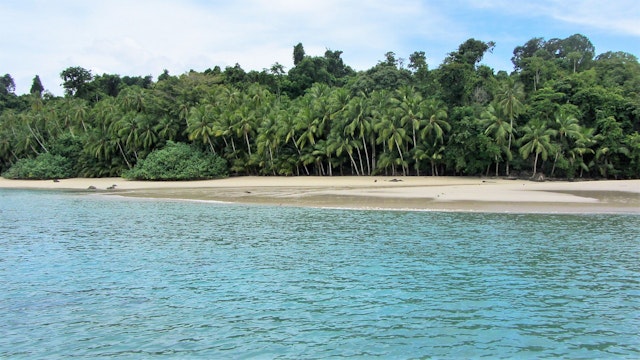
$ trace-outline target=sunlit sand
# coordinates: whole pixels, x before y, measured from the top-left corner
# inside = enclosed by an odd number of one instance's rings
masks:
[[[456,177],[233,177],[224,179],[200,181],[170,182],[131,181],[120,178],[42,180],[32,181],[0,179],[0,188],[45,189],[75,190],[90,193],[136,197],[229,202],[238,203],[337,208],[451,211],[473,211],[539,213],[640,213],[640,180],[575,181],[571,182],[550,181],[542,182],[485,178]]]

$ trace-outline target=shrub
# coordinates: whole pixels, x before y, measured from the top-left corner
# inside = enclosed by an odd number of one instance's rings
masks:
[[[72,162],[68,159],[60,155],[54,155],[50,153],[39,154],[35,159],[22,159],[17,162],[3,174],[3,177],[10,179],[29,179],[33,180],[38,179],[50,179],[67,178],[75,176]]]
[[[141,180],[193,180],[210,179],[224,177],[228,176],[228,168],[225,160],[214,154],[207,154],[189,145],[182,143],[168,142],[166,146],[162,149],[153,151],[144,159],[140,161],[130,170],[124,172],[123,177],[130,179]]]

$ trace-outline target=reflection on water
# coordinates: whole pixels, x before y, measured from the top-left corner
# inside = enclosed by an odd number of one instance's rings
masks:
[[[474,358],[478,357],[539,358],[544,357],[603,358],[640,356],[640,290],[639,215],[526,215],[325,210],[104,198],[50,192],[0,191],[0,315],[0,358],[102,357],[137,358],[155,355],[207,358],[318,358],[351,356],[358,358]]]

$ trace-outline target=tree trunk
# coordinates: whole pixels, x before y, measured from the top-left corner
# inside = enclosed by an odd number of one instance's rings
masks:
[[[365,175],[361,151],[360,150],[357,146],[356,148],[358,155],[359,162],[360,168],[360,173],[363,175]]]
[[[511,130],[509,134],[508,145],[508,150],[510,153],[511,149],[512,140],[513,126],[513,117],[510,117],[510,126]],[[506,166],[506,176],[509,176],[510,174],[510,163],[509,158],[507,155]]]
[[[354,170],[355,168],[356,174],[357,176],[361,176],[360,175],[358,168],[358,167],[351,153],[349,152],[347,152],[351,161],[351,163]]]
[[[216,154],[216,152],[210,138],[208,138],[208,142],[210,146],[210,148],[212,152],[212,153]]]
[[[27,123],[27,126],[29,130],[34,137],[35,139],[45,152],[49,152],[42,142],[40,140],[36,134],[31,127],[30,124]]]
[[[404,160],[402,152],[397,142],[395,142],[397,150],[398,150],[400,157],[401,161],[401,165],[403,176],[406,176],[406,173],[404,164]]]
[[[122,156],[126,163],[129,169],[133,168],[132,167],[126,156],[120,143],[120,141],[117,141],[118,146]]]
[[[248,134],[248,132],[244,132],[245,140],[247,144],[247,146],[249,157],[251,157],[252,153],[251,155],[251,150]]]
[[[361,137],[365,153],[366,160],[367,166],[367,175],[371,175],[371,171],[370,162],[367,145],[366,140],[363,133]],[[364,168],[363,171],[364,173]]]
[[[556,152],[556,154],[552,168],[552,170],[550,176],[553,177],[554,175],[555,170],[556,166],[556,163],[559,156],[559,152]]]
[[[269,153],[272,170],[272,172],[274,176],[276,175],[274,163],[272,150],[270,146],[269,148]]]
[[[291,138],[293,141],[294,146],[296,149],[300,157],[302,156],[301,153],[301,152],[297,144],[297,139],[295,139],[295,136],[292,136]],[[303,165],[306,175],[309,176],[310,174],[308,169],[306,165],[306,164],[303,163]]]

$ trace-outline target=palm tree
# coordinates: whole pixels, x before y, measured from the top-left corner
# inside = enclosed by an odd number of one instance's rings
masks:
[[[416,141],[420,144],[424,144],[421,151],[414,152],[414,160],[422,160],[422,158],[428,158],[431,164],[432,176],[438,176],[436,163],[442,159],[442,154],[444,150],[444,134],[452,129],[450,125],[446,120],[447,116],[446,108],[443,102],[433,99],[428,99],[423,102],[422,107],[422,114],[426,120],[421,124],[422,128],[419,133],[419,137]]]
[[[71,113],[75,124],[80,124],[85,133],[87,132],[87,127],[86,122],[88,115],[88,105],[86,101],[82,99],[75,99],[71,109]]]
[[[236,110],[234,118],[236,119],[234,127],[238,136],[242,136],[246,144],[249,157],[252,156],[250,136],[254,131],[255,125],[255,120],[252,110],[248,104],[244,104]]]
[[[320,127],[317,120],[314,116],[310,99],[308,98],[303,98],[300,104],[298,112],[295,119],[296,126],[296,130],[302,132],[298,138],[297,145],[301,150],[306,147],[307,143],[313,146],[316,142],[316,138],[320,136]]]
[[[354,170],[357,176],[362,174],[359,172],[357,164],[353,156],[354,151],[359,145],[358,141],[354,139],[344,135],[338,131],[332,131],[328,139],[330,146],[330,150],[334,152],[339,159],[343,153],[347,154],[350,160],[352,170],[352,174]],[[338,129],[338,127],[333,129]]]
[[[425,144],[423,143],[422,143],[412,149],[411,154],[411,156],[414,161],[414,167],[416,171],[416,175],[420,177],[420,171],[421,167],[420,166],[423,160],[429,159],[430,157],[428,153],[428,149],[427,149]]]
[[[532,178],[537,174],[537,168],[538,158],[542,157],[543,161],[547,159],[549,154],[555,149],[551,141],[551,137],[556,136],[557,131],[553,129],[549,129],[542,121],[532,121],[523,128],[523,136],[520,140],[521,144],[520,153],[523,159],[527,159],[532,153],[535,153],[534,166]]]
[[[596,142],[596,136],[594,135],[595,129],[591,128],[586,128],[582,127],[580,130],[581,134],[575,142],[572,147],[569,151],[569,163],[580,168],[580,172],[579,177],[582,178],[584,171],[589,171],[589,165],[585,162],[584,155],[589,154],[594,154],[595,152],[591,148]]]
[[[202,105],[192,108],[187,120],[187,131],[189,140],[193,141],[196,140],[200,140],[204,144],[208,144],[212,153],[216,153],[212,139],[214,132],[214,120],[213,115],[214,111],[213,105],[208,104],[206,105]]]
[[[370,136],[372,132],[371,118],[369,112],[367,99],[363,92],[361,94],[350,99],[349,103],[346,110],[346,116],[348,122],[345,127],[345,133],[354,138],[359,138],[365,153],[365,160],[367,168],[366,174],[371,176],[372,165],[370,161],[369,150],[367,144],[367,138],[370,138],[373,144],[374,137]],[[361,164],[361,173],[365,174],[361,156],[359,156]],[[372,144],[371,151],[375,150]]]
[[[507,142],[507,137],[511,137],[512,129],[510,123],[505,121],[500,115],[500,111],[496,111],[493,105],[489,105],[481,115],[481,122],[485,129],[484,134],[491,137],[498,147],[501,152],[505,152],[509,160],[511,157],[510,149],[506,146]],[[495,153],[495,176],[499,176],[499,159],[500,153]]]
[[[511,132],[509,133],[508,144],[508,152],[511,152],[512,139],[514,128],[514,119],[523,111],[524,107],[522,103],[524,100],[524,88],[523,84],[519,82],[515,82],[512,78],[508,78],[507,81],[501,84],[498,95],[496,97],[500,106],[501,106],[510,123]],[[506,175],[509,176],[509,161],[507,161],[506,168]]]
[[[377,159],[377,152],[374,142],[373,144],[374,138],[376,143],[380,144],[380,129],[382,128],[381,123],[385,121],[389,115],[390,112],[393,107],[391,103],[391,96],[387,90],[376,90],[371,93],[367,101],[370,120],[372,130],[370,135],[371,139],[371,159],[372,169],[378,168]],[[383,154],[386,154],[386,143],[383,139],[384,146],[382,148]],[[387,160],[386,165],[381,165],[380,167],[385,168],[389,165]]]
[[[258,129],[258,134],[256,140],[258,151],[258,155],[263,156],[268,152],[269,160],[269,167],[262,165],[263,168],[271,169],[272,174],[276,176],[276,172],[274,158],[274,154],[280,143],[280,139],[278,135],[278,120],[281,115],[282,110],[272,110],[265,118]]]
[[[115,141],[111,136],[106,128],[102,127],[94,127],[88,131],[88,140],[84,151],[98,160],[104,161],[111,158],[115,151],[117,145]],[[130,169],[131,165],[126,157],[122,154],[125,161]]]
[[[296,115],[299,110],[296,109],[297,103],[292,102],[288,110],[284,111],[278,123],[278,127],[279,137],[283,139],[284,144],[292,143],[298,155],[296,163],[296,167],[297,169],[301,161],[302,153],[298,144],[298,140],[297,133],[298,127]],[[303,165],[306,175],[310,175],[307,165],[303,163]]]
[[[553,176],[555,171],[557,161],[560,156],[564,157],[564,152],[569,150],[571,147],[567,140],[570,139],[575,141],[579,139],[582,134],[578,119],[574,115],[562,110],[555,116],[555,122],[554,124],[556,128],[558,136],[559,148],[556,154],[551,172],[551,176]]]
[[[396,110],[403,126],[408,125],[411,127],[413,148],[415,148],[418,144],[417,134],[423,126],[427,125],[428,121],[425,118],[425,114],[423,113],[425,106],[422,96],[411,87],[404,86],[397,90],[396,95],[393,100],[396,106]]]
[[[598,133],[597,138],[598,142],[598,146],[595,153],[595,159],[599,169],[601,176],[606,177],[610,175],[616,176],[620,169],[615,167],[622,162],[621,157],[623,156],[628,158],[631,154],[624,141],[624,133],[621,124],[616,120],[614,116],[603,117],[597,120]]]
[[[447,117],[446,107],[443,102],[436,100],[428,100],[425,104],[425,114],[427,118],[427,122],[422,130],[422,138],[434,146],[439,143],[443,145],[444,139],[444,134],[452,129],[451,128],[450,124],[446,121]]]
[[[393,151],[394,149],[398,152],[399,158],[395,163],[401,165],[403,176],[406,176],[406,162],[403,153],[403,149],[405,145],[410,139],[406,131],[400,124],[398,118],[385,118],[383,121],[377,124],[377,128],[379,136],[378,143],[386,143],[389,151]]]
[[[159,140],[159,138],[155,128],[158,124],[154,124],[153,119],[149,115],[140,114],[134,119],[138,123],[140,144],[144,150],[151,151],[155,146]]]
[[[140,145],[140,132],[139,123],[136,119],[135,113],[130,112],[126,114],[119,120],[114,123],[111,132],[117,136],[117,137],[127,149],[129,151],[133,152],[136,161],[139,160],[138,150]]]
[[[148,98],[147,93],[144,89],[137,86],[132,86],[126,88],[119,93],[117,97],[120,106],[126,111],[143,112],[147,104]]]
[[[154,129],[157,133],[160,138],[164,141],[175,141],[177,137],[180,128],[180,124],[172,119],[171,117],[167,116],[163,116],[158,122],[155,126]]]

